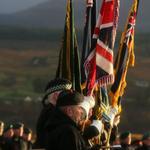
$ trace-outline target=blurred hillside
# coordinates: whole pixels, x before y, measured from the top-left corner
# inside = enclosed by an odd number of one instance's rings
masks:
[[[1,14],[0,17],[0,25],[9,25],[26,27],[33,28],[60,28],[62,29],[64,25],[65,24],[61,24],[64,22],[66,6],[66,1],[64,0],[62,0],[58,2],[58,0],[49,0],[45,2],[44,2],[33,7],[25,10],[10,14]],[[80,16],[76,21],[77,24],[81,23],[82,25],[84,24],[80,22],[83,22],[84,10],[84,1],[80,1],[79,0],[75,1],[75,17]]]
[[[47,82],[55,76],[56,69],[58,60],[59,51],[61,44],[62,30],[35,29],[17,28],[16,27],[0,26],[0,100],[1,104],[0,113],[0,118],[6,122],[11,121],[18,120],[22,121],[34,129],[38,114],[39,114],[41,105],[40,104],[43,94],[43,90]],[[122,120],[120,126],[121,130],[129,130],[137,132],[144,132],[149,130],[150,116],[150,92],[149,94],[150,86],[150,44],[149,40],[150,34],[148,33],[137,33],[135,39],[136,43],[135,46],[136,60],[135,67],[130,69],[129,72],[127,82],[127,87],[122,101],[123,107],[122,116]],[[82,35],[83,34],[78,34],[78,41],[81,41]],[[119,42],[120,33],[117,37],[117,41],[116,50]],[[79,43],[80,47],[82,43]],[[79,33],[82,31],[77,31]]]

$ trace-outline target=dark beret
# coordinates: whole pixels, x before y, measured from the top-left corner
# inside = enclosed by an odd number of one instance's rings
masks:
[[[18,129],[25,126],[23,125],[25,124],[18,122],[20,123],[17,123],[13,124],[13,129]]]
[[[150,138],[150,132],[148,132],[144,134],[142,138],[142,140],[146,140]]]
[[[28,128],[24,128],[24,132],[25,134],[29,134],[32,133],[32,130]]]
[[[125,131],[127,132],[124,132],[120,135],[120,139],[123,140],[127,138],[131,133],[130,131]]]
[[[72,85],[72,84],[69,80],[61,78],[58,78],[54,79],[49,82],[48,83],[45,89],[45,94],[42,101],[44,105],[45,100],[47,99],[48,95],[54,92],[62,90],[67,90],[71,89]]]
[[[75,105],[79,105],[82,101],[83,103],[84,97],[84,96],[78,92],[76,91],[70,90],[66,90],[64,91],[63,91],[59,94],[56,106],[59,107],[64,106]]]
[[[7,132],[8,130],[13,128],[13,125],[11,124],[9,125],[8,125],[4,128],[4,132]]]

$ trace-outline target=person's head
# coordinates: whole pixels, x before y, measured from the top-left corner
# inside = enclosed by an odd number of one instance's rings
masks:
[[[3,133],[4,127],[4,122],[2,121],[0,121],[0,137]]]
[[[61,92],[59,96],[58,97],[58,98],[56,106],[57,107],[60,109],[68,116],[77,124],[79,124],[80,121],[86,118],[86,114],[85,110],[81,107],[81,104],[84,100],[84,96],[78,92],[71,90],[73,91],[69,90],[67,90],[62,92]]]
[[[11,124],[7,126],[4,128],[3,136],[6,138],[10,138],[13,137],[14,133],[13,129],[13,125]]]
[[[142,141],[144,145],[149,146],[150,146],[150,132],[146,133],[145,133],[142,138]]]
[[[13,124],[13,126],[14,136],[19,137],[21,137],[23,135],[23,131],[24,125],[23,123],[17,123]]]
[[[58,96],[60,93],[61,92],[64,90],[70,90],[72,86],[72,84],[69,80],[60,78],[55,78],[57,79],[54,79],[49,82],[48,83],[45,89],[45,94],[42,101],[43,105],[46,105],[50,103],[54,105],[55,107],[57,100]]]
[[[22,138],[26,141],[31,141],[32,137],[32,130],[28,128],[24,128],[23,130],[23,134]]]
[[[131,132],[129,131],[125,131],[127,132],[123,132],[120,136],[120,140],[121,144],[123,144],[130,145],[131,143]]]

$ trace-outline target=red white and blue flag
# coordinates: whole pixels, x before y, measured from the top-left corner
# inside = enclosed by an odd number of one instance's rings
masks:
[[[126,79],[129,67],[133,67],[134,65],[135,58],[134,51],[134,41],[135,29],[136,21],[139,5],[139,0],[134,0],[130,12],[129,10],[129,15],[127,19],[127,21],[124,32],[122,34],[120,42],[120,45],[115,62],[114,68],[115,76],[115,81],[111,88],[110,94],[111,102],[113,106],[122,104],[121,103],[121,99],[123,95],[127,84]]]
[[[119,0],[103,0],[102,6],[100,11],[99,14],[94,32],[93,37],[92,45],[91,47],[92,51],[91,52],[88,56],[85,62],[85,67],[87,78],[87,87],[89,91],[88,93],[90,94],[96,84],[97,84],[102,87],[113,83],[114,81],[113,59],[113,51],[116,34],[117,24],[118,24],[119,8]]]

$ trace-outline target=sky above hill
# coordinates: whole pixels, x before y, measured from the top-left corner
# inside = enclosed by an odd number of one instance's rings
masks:
[[[0,13],[4,13],[3,14],[7,13],[7,14],[15,12],[26,9],[30,7],[32,7],[36,5],[45,1],[48,1],[46,0],[0,0]]]
[[[28,25],[29,23],[34,21],[39,18],[39,23],[41,24],[45,23],[46,24],[48,22],[47,19],[51,20],[55,20],[53,24],[57,25],[61,25],[60,21],[58,24],[59,20],[64,18],[65,14],[66,2],[68,0],[0,0],[0,15],[3,14],[20,14],[20,18],[24,19],[25,15],[28,20]],[[150,31],[149,26],[150,28],[149,12],[150,0],[140,0],[138,15],[137,22],[137,26],[136,28],[140,31]],[[119,22],[123,25],[125,24],[128,13],[134,0],[120,0],[120,5],[121,5],[120,9],[120,13]],[[76,2],[75,9],[77,10],[76,12],[77,16],[81,17],[77,20],[80,20],[79,26],[80,26],[81,20],[84,16],[84,4],[86,0],[72,0]],[[4,15],[3,19],[0,20],[2,22],[4,22],[4,24],[8,24],[6,22],[14,21],[15,20],[11,18],[7,19]],[[102,2],[102,0],[97,0],[97,2]],[[41,17],[43,18],[43,22],[41,22]],[[52,24],[50,23],[47,25],[49,26]],[[16,20],[18,22],[22,20]],[[4,19],[7,20],[5,23]],[[63,13],[64,14],[59,14],[59,13]],[[99,5],[98,3],[98,7],[99,9]],[[49,17],[45,17],[49,15]],[[41,15],[44,14],[44,16]],[[36,24],[38,24],[37,21]]]

